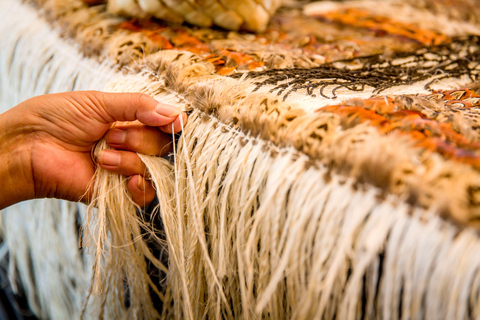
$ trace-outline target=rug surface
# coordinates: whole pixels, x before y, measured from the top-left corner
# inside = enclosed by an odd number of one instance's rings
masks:
[[[190,116],[181,136],[176,138],[174,165],[163,160],[142,156],[155,182],[161,210],[155,218],[163,224],[164,234],[159,237],[143,222],[152,220],[138,213],[124,194],[124,178],[98,171],[96,212],[64,206],[62,216],[77,214],[90,255],[73,245],[58,251],[72,250],[67,269],[83,274],[74,286],[67,284],[65,303],[54,306],[45,297],[51,285],[38,283],[41,275],[22,270],[25,257],[30,255],[35,269],[46,268],[32,252],[41,235],[18,242],[11,225],[28,223],[12,219],[14,213],[4,212],[2,230],[5,250],[24,252],[10,257],[10,275],[18,273],[38,316],[60,318],[63,314],[92,317],[285,319],[336,318],[480,318],[480,191],[480,83],[480,7],[472,1],[290,1],[278,10],[262,32],[232,31],[143,17],[130,18],[110,13],[106,4],[89,5],[79,0],[30,0],[20,4],[7,0],[0,8],[10,7],[20,16],[28,13],[33,22],[18,22],[18,15],[5,16],[0,31],[15,30],[2,36],[0,75],[6,80],[1,83],[2,102],[9,107],[27,95],[67,90],[90,89],[144,92],[186,110]],[[58,232],[58,238],[78,239],[70,223],[69,232]],[[119,221],[125,222],[121,232],[115,228]],[[34,62],[22,51],[38,57]],[[152,244],[161,249],[152,254]]]

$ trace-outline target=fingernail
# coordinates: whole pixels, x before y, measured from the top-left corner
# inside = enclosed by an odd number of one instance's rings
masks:
[[[166,104],[162,103],[158,103],[156,107],[156,112],[161,115],[167,117],[171,118],[175,118],[177,116],[181,113],[181,110],[179,108]]]
[[[108,142],[112,144],[122,144],[125,142],[126,138],[126,132],[125,130],[117,129],[112,129],[109,133],[107,137]]]
[[[112,150],[102,150],[99,154],[99,155],[98,159],[101,164],[113,166],[117,166],[120,164],[121,158],[120,154],[116,151]]]
[[[182,129],[182,127],[180,117],[177,117],[173,123],[174,127],[174,132],[176,133],[181,131]]]
[[[186,114],[182,112],[181,116],[179,116],[174,120],[173,124],[174,128],[174,132],[177,133],[181,131],[182,131],[182,126],[185,127],[187,119],[187,115]],[[181,119],[179,118],[182,117]]]
[[[138,181],[137,184],[138,188],[142,191],[145,191],[145,185],[146,181],[142,178],[143,177],[139,175],[138,177]]]

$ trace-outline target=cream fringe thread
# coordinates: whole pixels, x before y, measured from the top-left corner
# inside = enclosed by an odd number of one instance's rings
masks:
[[[132,201],[126,187],[127,181],[125,177],[102,170],[97,170],[95,177],[94,194],[100,195],[92,201],[87,210],[85,229],[94,236],[87,234],[83,236],[84,247],[93,247],[95,254],[91,286],[85,303],[86,307],[91,294],[100,296],[102,307],[98,318],[104,318],[104,306],[108,303],[113,303],[115,318],[125,317],[130,318],[151,319],[160,317],[152,304],[148,292],[151,287],[164,301],[164,298],[150,278],[147,272],[147,259],[158,269],[167,274],[168,269],[153,255],[145,242],[149,238],[159,243],[163,242],[155,234],[155,229],[146,223],[142,211],[137,215],[135,210],[140,209]],[[162,202],[167,204],[173,200],[173,192],[169,191],[173,185],[171,167],[165,159],[158,159],[152,174],[155,179],[157,188],[162,190]],[[108,144],[104,142],[97,146],[96,152],[106,148]],[[129,309],[125,308],[123,301],[129,296]],[[147,230],[148,234],[143,234],[141,230]],[[147,163],[148,158],[143,156]],[[167,210],[167,207],[162,212]]]
[[[356,319],[362,317],[396,319],[401,315],[407,318],[452,318],[479,317],[480,264],[478,235],[471,229],[460,230],[429,212],[409,207],[392,196],[380,201],[381,190],[369,187],[356,188],[354,180],[331,174],[324,168],[312,167],[308,158],[292,149],[278,149],[276,157],[271,153],[272,145],[246,136],[194,110],[176,149],[174,193],[165,181],[172,166],[159,159],[143,157],[157,187],[168,244],[170,263],[167,279],[166,306],[173,302],[173,307],[163,309],[163,317],[180,319],[219,318],[257,319],[262,318],[286,319],[327,318]],[[115,188],[116,199],[101,193],[111,205],[128,198],[126,191]],[[123,208],[114,217],[119,225],[125,220]],[[131,292],[142,292],[141,284],[132,283]],[[119,270],[105,268],[106,279]],[[122,241],[130,243],[130,235]],[[105,214],[100,207],[99,217]]]
[[[468,315],[480,316],[478,304],[480,287],[479,268],[480,259],[474,254],[480,245],[477,232],[468,228],[461,229],[443,220],[435,212],[410,207],[393,195],[385,196],[382,190],[365,185],[359,187],[354,179],[334,174],[292,148],[279,148],[266,141],[253,138],[224,124],[195,108],[175,150],[175,208],[172,201],[160,202],[160,207],[167,212],[162,215],[169,249],[170,263],[167,277],[166,302],[163,317],[186,318],[290,318],[299,319],[315,317],[356,319],[362,316],[397,319],[400,315],[410,317],[440,317],[461,318]],[[175,93],[193,90],[180,87],[171,93],[163,82],[173,85],[187,84],[189,79],[175,79],[166,68],[167,79],[158,78],[157,83],[134,77],[111,85],[113,91],[143,91],[169,103],[189,105],[189,101]],[[217,92],[223,91],[220,80],[214,84]],[[150,173],[155,177],[155,169],[147,162]],[[162,190],[157,188],[158,195],[162,198]],[[180,76],[189,68],[181,68]]]

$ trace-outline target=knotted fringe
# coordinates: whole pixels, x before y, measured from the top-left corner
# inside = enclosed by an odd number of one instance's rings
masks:
[[[149,319],[158,318],[158,314],[153,306],[148,293],[151,287],[163,300],[163,296],[147,274],[147,260],[152,263],[156,269],[167,272],[167,268],[153,255],[147,246],[147,240],[161,243],[161,239],[156,236],[154,227],[145,222],[144,214],[141,210],[136,214],[138,208],[133,203],[126,189],[126,177],[110,173],[105,170],[97,170],[95,178],[94,194],[100,195],[92,201],[88,209],[86,219],[86,229],[89,233],[84,235],[84,246],[89,247],[94,247],[94,263],[91,287],[86,301],[86,305],[91,294],[100,295],[104,307],[108,303],[114,306],[115,319],[124,316]],[[151,170],[155,175],[156,187],[162,190],[162,203],[168,204],[172,199],[173,193],[171,189],[173,185],[171,167],[165,160],[159,159],[155,164],[155,170]],[[105,142],[97,146],[97,150],[107,147]],[[166,205],[161,211],[169,212]],[[103,308],[98,317],[103,318]],[[124,303],[126,300],[129,306],[127,310]],[[90,234],[94,235],[93,240]]]
[[[404,204],[392,196],[383,197],[381,190],[367,186],[359,186],[351,179],[330,173],[327,169],[310,164],[309,158],[292,149],[279,149],[266,142],[249,137],[199,112],[194,110],[176,148],[173,180],[171,174],[171,165],[160,159],[142,156],[157,188],[160,204],[160,215],[165,226],[169,255],[163,318],[223,318],[251,319],[266,318],[284,319],[329,318],[356,319],[363,318],[437,318],[448,315],[452,318],[480,317],[479,296],[480,288],[479,259],[480,242],[476,233],[470,229],[461,230],[430,212]],[[98,275],[115,285],[114,278],[130,272],[131,277],[144,263],[138,263],[142,254],[151,259],[137,232],[142,224],[128,198],[124,183],[121,191],[116,187],[122,179],[110,177],[115,182],[101,181],[108,176],[98,176],[98,184],[116,191],[100,194],[98,220],[105,216],[115,221],[96,226],[96,233],[104,235],[109,232],[113,245],[97,242],[97,249],[105,249],[109,252],[105,259],[114,259],[117,264],[106,264]],[[141,315],[151,314],[147,294],[131,294],[131,306],[144,306]],[[121,241],[119,231],[106,228],[126,223],[133,224]],[[130,292],[145,292],[144,282],[128,280]],[[138,252],[119,252],[130,246]],[[117,208],[119,212],[111,213],[103,208]],[[146,273],[136,279],[147,279]],[[115,199],[106,194],[116,193]],[[131,246],[135,234],[137,241]]]
[[[85,293],[88,289],[90,272],[92,266],[89,257],[79,251],[77,225],[82,223],[81,218],[85,212],[85,208],[75,203],[49,199],[25,202],[1,211],[2,235],[1,254],[2,268],[6,268],[14,292],[23,292],[28,300],[29,307],[37,317],[44,319],[78,319],[85,299]],[[92,304],[89,312],[98,313],[96,304]]]

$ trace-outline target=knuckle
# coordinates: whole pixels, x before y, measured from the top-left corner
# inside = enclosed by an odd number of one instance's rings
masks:
[[[142,161],[140,160],[139,156],[135,153],[131,152],[129,155],[129,164],[128,164],[130,171],[137,174],[141,174],[144,170],[144,165]]]
[[[80,96],[82,96],[93,102],[94,104],[99,105],[104,107],[106,106],[105,99],[107,94],[103,92],[97,91],[86,91]]]
[[[139,105],[143,105],[146,104],[151,103],[153,98],[152,98],[148,95],[141,93],[132,93],[132,100]]]
[[[126,141],[127,147],[133,151],[138,152],[140,151],[143,140],[144,139],[143,134],[138,128],[130,128],[127,130]]]

